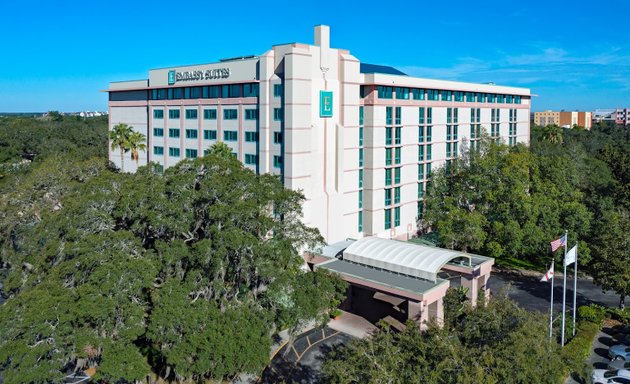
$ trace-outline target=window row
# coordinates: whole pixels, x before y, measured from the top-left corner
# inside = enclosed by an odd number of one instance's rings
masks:
[[[202,98],[206,99],[219,98],[257,97],[259,94],[259,83],[246,83],[244,84],[238,84],[203,86],[168,88],[152,89],[150,92],[150,100],[194,99],[198,99]]]
[[[236,120],[238,117],[238,109],[223,109],[223,120]],[[217,109],[203,109],[203,116],[204,120],[217,120]],[[257,120],[258,116],[258,109],[245,109],[245,120]],[[198,109],[185,109],[185,119],[198,119]],[[180,119],[180,109],[169,109],[168,112],[169,119]],[[153,109],[153,119],[164,119],[164,110],[160,109]]]
[[[404,87],[378,86],[377,91],[377,95],[379,99],[395,99],[407,100],[411,99],[418,100],[468,102],[487,103],[518,104],[522,104],[522,97],[518,95],[512,95],[496,94],[473,92],[427,89],[421,89]],[[360,94],[364,97],[364,91]]]

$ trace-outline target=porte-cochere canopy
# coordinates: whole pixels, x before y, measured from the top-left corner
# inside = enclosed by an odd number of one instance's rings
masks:
[[[472,262],[469,254],[457,251],[391,240],[375,237],[367,237],[356,241],[347,247],[343,252],[343,259],[349,261],[376,268],[390,271],[435,282],[437,281],[437,274],[444,265],[456,259],[465,260],[465,265],[470,266]]]

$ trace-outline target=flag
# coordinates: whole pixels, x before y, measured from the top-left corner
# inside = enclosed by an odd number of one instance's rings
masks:
[[[569,266],[570,265],[576,261],[577,249],[577,245],[574,246],[574,247],[567,252],[564,263],[565,266]]]
[[[566,246],[567,239],[565,233],[565,235],[558,239],[551,242],[551,246],[552,252],[554,252],[559,248],[562,246]]]
[[[540,281],[542,282],[546,282],[550,281],[554,274],[554,268],[553,263],[551,267],[543,277],[542,277]]]

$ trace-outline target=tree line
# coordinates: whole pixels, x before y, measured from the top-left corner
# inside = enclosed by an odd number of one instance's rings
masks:
[[[6,130],[0,129],[0,143],[10,172],[0,184],[0,259],[5,270],[2,280],[6,301],[0,308],[0,367],[6,383],[57,382],[74,370],[94,369],[94,379],[101,382],[129,382],[161,379],[171,381],[228,380],[243,372],[258,373],[268,363],[273,334],[284,329],[298,330],[300,324],[312,319],[324,321],[333,303],[339,302],[346,287],[340,279],[325,272],[305,273],[300,250],[321,245],[322,239],[317,230],[303,225],[300,219],[303,194],[284,188],[279,178],[271,175],[256,175],[241,164],[224,144],[217,144],[205,158],[183,161],[163,173],[153,164],[141,168],[134,174],[120,173],[106,159],[107,127],[99,122],[42,122],[34,120],[30,123],[8,122]],[[20,135],[10,129],[25,131],[47,124],[53,130],[71,125],[69,135],[93,137],[95,142],[56,142],[54,153],[36,136],[27,136],[34,151],[14,147]],[[28,152],[34,154],[28,164],[18,161]],[[89,152],[94,143],[100,143],[100,152]]]
[[[620,297],[620,305],[624,306],[624,298],[630,294],[630,167],[630,127],[601,125],[597,124],[589,131],[580,128],[564,129],[557,127],[532,127],[530,146],[518,145],[509,147],[484,135],[473,151],[466,143],[459,159],[434,172],[425,205],[425,212],[419,223],[422,235],[433,231],[441,246],[491,256],[501,263],[523,262],[532,268],[547,269],[551,260],[549,243],[569,230],[569,248],[578,243],[578,256],[582,270],[591,274],[602,288],[615,291]],[[558,266],[562,257],[561,250],[555,256]]]

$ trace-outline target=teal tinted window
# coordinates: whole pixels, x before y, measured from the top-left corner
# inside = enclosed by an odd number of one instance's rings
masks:
[[[198,150],[196,149],[187,149],[189,148],[185,149],[185,157],[188,158],[196,158],[198,155]]]
[[[179,138],[180,136],[180,130],[178,129],[173,128],[169,128],[169,137],[172,138]]]
[[[432,124],[432,107],[428,107],[427,110],[426,123],[428,124]]]
[[[387,125],[391,125],[393,121],[393,108],[391,107],[386,107],[386,123]]]
[[[217,131],[215,130],[204,130],[204,139],[207,140],[216,140],[217,138]]]
[[[153,118],[156,119],[163,119],[164,115],[164,110],[160,109],[157,109],[153,110]]]
[[[274,121],[282,121],[283,119],[283,113],[282,108],[274,108]]]
[[[257,142],[258,140],[258,132],[245,131],[245,141],[248,142]]]
[[[393,91],[393,87],[385,86],[378,86],[378,98],[381,99],[392,99]]]
[[[401,111],[401,107],[396,107],[395,111],[396,113],[395,120],[395,124],[397,125],[401,124],[401,115],[402,115]]]
[[[392,170],[391,168],[387,168],[386,170],[385,168],[385,185],[388,186],[392,184]]]
[[[197,119],[198,113],[197,109],[186,109],[185,111],[185,115],[186,119]]]
[[[401,189],[400,187],[396,187],[395,189],[394,187],[394,204],[399,204],[400,202]]]
[[[391,209],[385,209],[384,212],[384,225],[385,229],[391,229]]]
[[[224,131],[224,141],[237,141],[238,139],[238,132],[236,131]]]
[[[253,154],[245,154],[245,164],[250,165],[254,165],[258,163],[257,155]]]
[[[153,132],[154,137],[163,137],[164,135],[164,129],[162,128],[155,128],[154,127]]]
[[[224,120],[236,120],[238,117],[238,113],[237,109],[226,109],[222,112],[224,112]]]
[[[179,157],[180,155],[180,148],[173,147],[169,147],[169,156],[175,157]]]
[[[396,98],[399,99],[408,100],[409,98],[409,88],[399,87],[397,87],[396,90]]]
[[[358,232],[362,232],[363,230],[363,213],[364,212],[360,211],[358,213]]]
[[[253,84],[244,84],[243,87],[243,97],[257,97],[259,93],[259,85],[255,83],[251,83]]]
[[[153,150],[154,155],[163,155],[164,153],[164,148],[161,146],[154,146],[154,152]]]
[[[283,92],[282,91],[282,85],[280,84],[275,84],[273,88],[274,92],[274,97],[281,97]]]
[[[197,139],[198,137],[198,131],[195,129],[186,129],[185,134],[186,139]]]
[[[364,123],[364,108],[365,107],[361,106],[359,108],[359,125],[363,125]]]
[[[441,99],[443,101],[452,101],[452,91],[443,91],[445,90],[441,91],[442,96]]]
[[[283,136],[281,132],[274,132],[274,143],[277,144],[282,144],[283,138]]]
[[[363,126],[362,128],[361,126],[359,129],[359,145],[362,146],[363,146],[364,130]]]
[[[400,184],[401,180],[401,167],[396,167],[398,168],[394,168],[394,183],[396,184]]]
[[[359,190],[358,197],[358,208],[362,208],[363,206],[363,190]]]
[[[460,91],[455,91],[454,94],[454,101],[459,102],[463,102],[464,100],[464,93]]]
[[[363,165],[364,159],[363,161],[364,154],[364,152],[363,148],[360,148],[359,151],[359,167],[362,167]]]
[[[391,127],[386,127],[385,130],[385,145],[392,145],[393,141],[393,128]]]
[[[204,119],[207,120],[216,120],[217,118],[217,110],[215,109],[205,109],[204,112]]]
[[[384,189],[384,205],[386,206],[390,206],[391,204],[392,190],[390,189]]]
[[[360,169],[359,172],[359,188],[363,187],[363,169]]]
[[[256,120],[258,117],[258,110],[256,109],[246,109],[245,112],[245,120]]]
[[[425,98],[425,90],[423,89],[413,89],[412,92],[414,101],[415,100],[424,100]]]
[[[432,158],[432,144],[428,144],[426,147],[426,160],[431,160]]]
[[[277,168],[281,168],[282,166],[282,156],[276,155],[274,155],[274,167]]]
[[[430,89],[427,92],[427,98],[428,100],[437,101],[439,100],[438,95],[439,97],[439,93],[438,90],[434,90]]]
[[[466,92],[466,102],[474,102],[475,100],[475,94],[472,92]]]
[[[180,117],[180,110],[178,109],[169,109],[169,119],[179,119]]]
[[[394,210],[394,226],[400,226],[400,207],[396,207]]]

